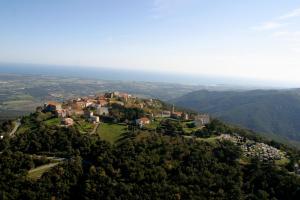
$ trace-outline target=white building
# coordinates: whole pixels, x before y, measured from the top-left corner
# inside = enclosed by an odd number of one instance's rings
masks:
[[[99,116],[92,116],[88,119],[92,122],[95,123],[99,123],[100,121]]]
[[[196,116],[194,122],[196,126],[203,126],[210,123],[210,116],[207,114],[200,114]]]
[[[108,107],[97,106],[96,111],[97,115],[109,115],[109,112]]]

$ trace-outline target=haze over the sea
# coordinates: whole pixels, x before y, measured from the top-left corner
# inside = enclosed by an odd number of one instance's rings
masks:
[[[151,82],[160,82],[184,84],[215,86],[229,86],[239,88],[239,87],[246,88],[292,88],[300,86],[297,83],[293,84],[284,82],[260,80],[254,79],[245,79],[233,77],[201,75],[195,74],[196,75],[172,72],[164,72],[144,70],[113,69],[106,67],[99,68],[97,67],[70,66],[52,65],[44,65],[22,64],[0,63],[0,73],[7,74],[39,75],[58,76],[62,76],[97,79],[102,80],[134,81]]]
[[[248,82],[252,84],[264,79],[266,83],[274,82],[278,86],[288,85],[293,86],[300,86],[299,76],[300,72],[300,9],[299,0],[280,1],[273,0],[229,1],[220,0],[214,1],[186,0],[130,0],[126,1],[80,0],[38,1],[34,0],[18,1],[0,1],[0,25],[1,29],[0,46],[0,63],[26,63],[65,66],[92,66],[99,69],[103,66],[114,71],[151,71],[157,75],[153,76],[135,76],[136,79],[155,80],[159,73],[164,74],[164,79],[168,79],[165,74],[183,74],[189,77],[211,77],[226,77],[227,81],[241,83]],[[178,75],[175,80],[183,80],[188,81],[192,78],[184,78]],[[90,69],[86,67],[86,71],[79,73],[89,73]],[[198,82],[197,78],[191,82]]]

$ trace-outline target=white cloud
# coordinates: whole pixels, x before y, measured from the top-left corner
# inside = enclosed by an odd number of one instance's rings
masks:
[[[299,8],[276,18],[276,20],[268,21],[263,23],[258,26],[254,27],[251,28],[255,30],[260,30],[262,31],[267,30],[271,30],[278,29],[291,24],[292,23],[286,23],[286,21],[292,18],[299,17],[300,17],[300,8]]]
[[[299,52],[300,40],[300,31],[295,29],[299,24],[293,20],[291,19],[296,17],[300,17],[300,9],[297,9],[278,17],[273,20],[263,23],[261,25],[252,28],[253,30],[262,31],[268,31],[271,35],[275,42],[279,42],[286,47],[292,52]]]
[[[271,35],[274,37],[275,37],[283,39],[287,41],[293,42],[296,43],[300,43],[300,31],[278,31],[280,32],[276,32]]]
[[[300,8],[298,9],[296,9],[286,14],[279,17],[280,20],[284,20],[296,17],[300,17]]]
[[[261,25],[254,27],[252,27],[252,29],[257,30],[263,31],[266,30],[271,30],[280,28],[288,24],[285,24],[273,21],[269,21],[269,22],[262,23]]]

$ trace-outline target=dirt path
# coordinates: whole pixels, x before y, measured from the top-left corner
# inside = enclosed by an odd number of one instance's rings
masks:
[[[101,123],[97,123],[94,128],[91,132],[90,134],[95,134],[100,124]]]
[[[41,177],[44,173],[48,171],[52,168],[58,165],[61,162],[57,162],[55,163],[51,163],[44,165],[38,167],[28,171],[28,177],[31,179],[36,180],[40,178],[41,178]]]
[[[18,119],[15,124],[15,126],[13,130],[9,133],[9,137],[10,135],[11,137],[15,135],[15,133],[21,124],[20,119]]]
[[[53,167],[59,164],[59,162],[55,162],[57,163],[51,163],[44,165],[38,167],[31,170],[30,169],[28,173],[31,174],[29,173],[34,173],[39,171],[48,169]]]

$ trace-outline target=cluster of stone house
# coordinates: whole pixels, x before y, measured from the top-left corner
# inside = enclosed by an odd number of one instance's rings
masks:
[[[247,139],[238,135],[222,134],[221,133],[220,138],[220,139],[227,140],[229,140],[236,144],[240,146],[243,152],[244,156],[249,157],[254,157],[259,159],[263,161],[279,160],[283,158],[285,156],[283,152],[276,148],[264,143],[259,143],[252,140]]]
[[[89,110],[85,110],[84,115],[87,119],[89,121],[93,123],[99,123],[100,121],[100,120],[99,116],[94,115],[94,112]]]
[[[171,112],[168,110],[164,110],[159,114],[155,116],[165,118],[171,118],[185,120],[192,120],[195,124],[197,127],[201,127],[205,125],[210,123],[210,117],[208,114],[204,114],[190,115],[189,113],[185,112],[180,112],[175,110],[175,106],[173,104]]]
[[[172,109],[171,111],[167,110],[165,110],[161,111],[161,113],[156,115],[157,117],[168,118],[180,119],[185,120],[189,120],[189,114],[184,112],[180,112],[175,110],[175,106],[173,105],[172,104]]]
[[[193,119],[195,124],[197,127],[201,127],[205,125],[210,123],[210,116],[207,114],[199,114],[193,117],[195,118]]]
[[[99,123],[99,116],[105,116],[109,115],[109,106],[108,108],[109,103],[116,103],[121,105],[125,105],[122,101],[126,101],[130,98],[132,98],[132,96],[126,93],[113,92],[109,93],[102,95],[95,97],[88,97],[73,99],[62,103],[56,102],[51,101],[44,104],[43,110],[46,112],[50,112],[54,113],[58,117],[62,117],[62,124],[68,126],[73,125],[73,121],[71,117],[75,115],[80,116],[86,116],[87,120],[93,123]],[[116,101],[116,98],[121,101]]]
[[[119,91],[115,91],[113,92],[105,93],[104,96],[105,98],[110,99],[115,98],[119,98],[125,101],[125,102],[129,101],[127,100],[134,97],[131,95],[132,94],[117,92]]]
[[[138,107],[136,108],[144,109],[156,107],[157,101],[150,99],[139,99],[131,95],[126,93],[114,92],[109,92],[99,96],[87,97],[72,99],[62,103],[52,101],[45,104],[43,110],[47,112],[52,112],[58,117],[62,118],[62,125],[69,126],[73,125],[72,116],[83,116],[92,123],[100,123],[100,116],[109,116],[110,114],[109,109],[112,104],[117,104],[121,106]],[[209,115],[193,115],[193,116],[186,112],[180,112],[175,110],[175,106],[173,105],[171,110],[163,110],[159,113],[155,112],[155,117],[171,118],[183,120],[192,120],[196,126],[201,127],[210,122],[210,118]],[[143,127],[143,126],[151,123],[150,119],[154,117],[154,113],[150,112],[150,115],[149,113],[141,118],[135,120],[136,125]]]

